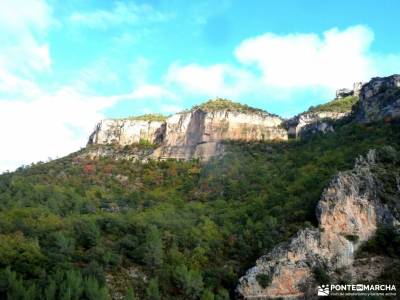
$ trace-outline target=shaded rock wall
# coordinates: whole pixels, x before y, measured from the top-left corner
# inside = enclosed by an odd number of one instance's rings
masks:
[[[367,123],[382,120],[389,121],[400,118],[400,75],[394,75],[387,77],[377,77],[372,79],[367,83],[362,86],[360,93],[360,100],[353,113],[354,115],[354,120],[358,122]]]

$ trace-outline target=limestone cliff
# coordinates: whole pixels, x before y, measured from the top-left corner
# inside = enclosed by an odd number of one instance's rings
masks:
[[[124,146],[139,143],[142,141],[146,141],[153,144],[157,144],[163,141],[165,133],[165,123],[160,121],[141,120],[119,119],[110,119],[108,120],[104,120],[98,123],[94,131],[89,139],[89,144],[116,144],[120,146]]]
[[[133,145],[144,141],[158,146],[149,157],[163,159],[171,158],[182,159],[200,158],[206,160],[223,152],[223,147],[221,142],[229,140],[259,141],[264,140],[287,140],[287,132],[283,126],[283,119],[265,112],[224,100],[219,99],[217,108],[212,101],[191,110],[172,115],[164,121],[138,120],[104,120],[97,125],[89,140],[89,145],[104,145],[113,144],[119,146]]]
[[[358,122],[367,123],[382,120],[389,121],[400,118],[400,75],[394,75],[387,77],[377,77],[372,79],[367,83],[362,86],[360,93],[360,100],[353,112],[354,116],[354,120]]]
[[[163,144],[155,152],[153,156],[159,158],[178,158],[187,159],[193,157],[207,159],[222,151],[221,141],[232,140],[254,141],[269,140],[287,140],[287,135],[286,131],[282,126],[282,119],[278,117],[265,113],[255,112],[243,112],[232,110],[226,110],[207,111],[200,109],[194,110],[174,115],[167,119],[166,124],[166,135]]]
[[[290,119],[286,120],[285,124],[288,131],[289,138],[304,137],[316,133],[326,133],[334,131],[333,123],[349,116],[355,103],[357,103],[363,84],[360,82],[355,82],[353,88],[354,89],[338,89],[336,92],[336,98],[330,102],[313,107],[312,107],[307,111],[296,116]]]
[[[354,253],[361,244],[373,236],[378,225],[387,224],[394,226],[399,226],[399,203],[393,206],[383,201],[377,192],[383,188],[380,181],[375,173],[377,158],[376,151],[371,149],[366,158],[359,157],[352,171],[339,173],[324,192],[317,207],[318,228],[310,228],[299,231],[297,235],[288,242],[277,247],[267,254],[258,259],[255,267],[251,268],[239,281],[237,289],[239,295],[246,299],[264,299],[284,297],[289,298],[300,298],[305,297],[306,287],[315,286],[313,269],[322,267],[327,273],[331,273],[340,268],[352,269],[354,260]],[[400,191],[397,186],[395,198],[398,203],[400,200]],[[266,283],[262,286],[259,281],[261,277],[267,278]],[[400,174],[396,174],[399,179]]]
[[[365,83],[357,82],[352,90],[348,89],[339,89],[336,93],[336,99],[325,104],[320,105],[294,117],[286,121],[286,125],[289,137],[303,137],[318,132],[325,133],[334,131],[332,123],[345,118],[350,121],[351,119],[355,122],[368,123],[383,120],[387,122],[400,118],[400,75],[393,75],[386,77],[380,77],[372,78],[369,82]]]
[[[318,132],[325,133],[334,131],[333,127],[331,123],[334,121],[339,120],[349,115],[350,110],[347,112],[333,112],[329,111],[309,112],[304,113],[286,121],[286,125],[288,130],[288,136],[292,138],[301,137],[310,133],[314,133]]]

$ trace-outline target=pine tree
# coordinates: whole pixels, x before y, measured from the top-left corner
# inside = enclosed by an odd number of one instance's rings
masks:
[[[133,289],[134,288],[129,288],[127,291],[127,292],[124,298],[122,299],[125,300],[138,300],[138,298],[137,298]]]
[[[161,297],[160,293],[157,279],[151,279],[147,288],[147,296],[148,300],[160,300],[161,298]]]
[[[161,238],[161,234],[156,226],[150,226],[148,233],[147,232],[144,248],[144,261],[147,266],[153,271],[161,266],[163,262],[163,243]]]
[[[61,283],[60,288],[60,299],[63,300],[76,300],[80,299],[83,290],[82,277],[80,272],[78,271],[70,270],[65,273],[64,281]]]
[[[108,292],[106,287],[102,286],[100,286],[98,282],[94,277],[90,276],[84,280],[84,293],[86,297],[86,299],[91,300],[108,300],[109,298]]]
[[[44,294],[45,300],[55,300],[56,298],[56,293],[57,289],[56,284],[54,280],[51,280],[44,290]]]

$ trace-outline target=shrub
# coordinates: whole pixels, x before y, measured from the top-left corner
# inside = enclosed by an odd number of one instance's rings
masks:
[[[363,254],[371,254],[386,255],[393,258],[400,258],[400,251],[399,253],[400,245],[400,233],[392,227],[388,226],[382,226],[377,229],[375,236],[367,241],[360,249],[358,255],[363,257]]]
[[[162,122],[166,121],[167,117],[163,115],[159,114],[143,114],[145,115],[133,116],[132,116],[126,119],[132,120],[145,121],[155,121]]]
[[[350,241],[354,243],[355,243],[359,240],[359,236],[357,235],[345,235],[345,238]]]
[[[272,281],[272,277],[268,274],[257,274],[256,277],[256,279],[258,283],[262,288],[266,288]]]
[[[100,232],[94,221],[90,220],[80,220],[75,223],[74,227],[76,236],[79,243],[82,247],[86,248],[90,248],[96,245],[100,236]]]
[[[221,98],[217,98],[215,99],[209,100],[206,102],[196,106],[192,107],[192,110],[197,109],[201,109],[205,111],[210,112],[221,110],[228,110],[242,112],[264,113],[266,112],[263,110],[251,107],[247,105],[235,102],[232,101],[227,99]]]
[[[378,160],[383,163],[391,163],[395,164],[398,163],[399,159],[399,155],[397,151],[391,146],[382,146],[378,151]]]
[[[313,273],[315,281],[319,284],[329,284],[331,281],[330,277],[323,267],[316,267],[314,268],[313,269]]]

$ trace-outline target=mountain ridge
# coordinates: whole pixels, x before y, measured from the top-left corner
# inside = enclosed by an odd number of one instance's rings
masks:
[[[232,140],[257,141],[267,140],[274,141],[284,141],[295,138],[299,138],[316,133],[326,133],[334,131],[334,123],[340,120],[368,122],[372,120],[390,118],[395,119],[400,116],[400,105],[397,98],[400,84],[400,75],[394,75],[383,78],[374,78],[369,82],[362,84],[355,84],[354,90],[338,90],[336,99],[308,110],[289,119],[285,119],[262,110],[225,99],[217,98],[175,114],[168,117],[151,115],[136,116],[123,119],[104,120],[98,123],[87,144],[126,146],[142,143],[149,143],[155,146],[154,152],[142,159],[200,159],[206,161],[212,157],[223,154],[223,141]],[[386,97],[396,97],[391,105],[384,104],[379,91],[383,89],[394,92]],[[382,116],[372,117],[379,112],[383,112]],[[379,107],[372,108],[375,102]]]

